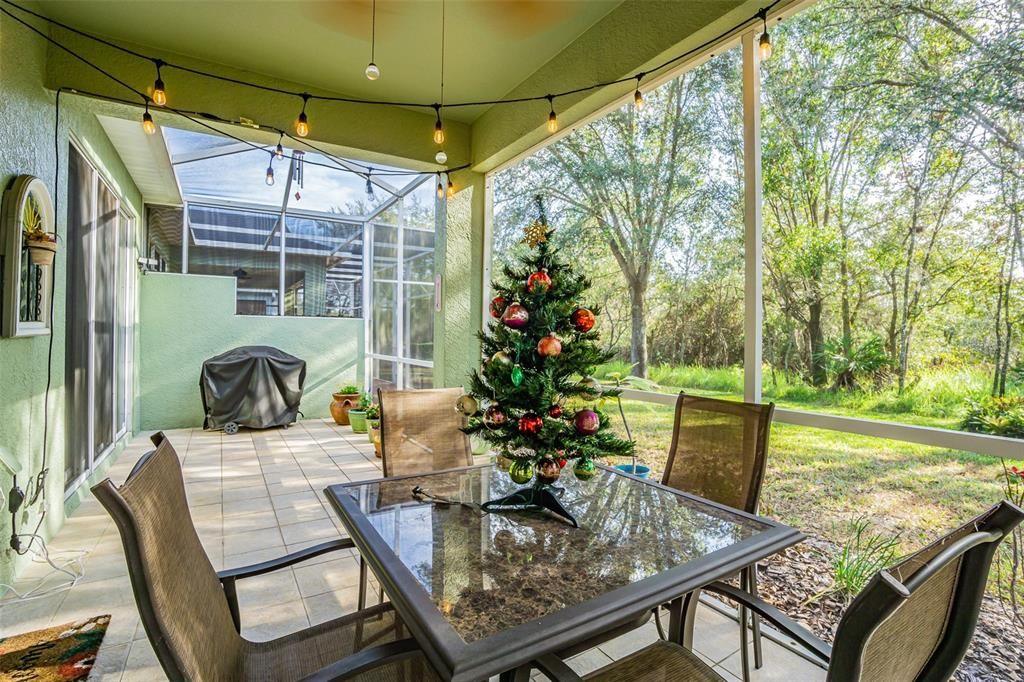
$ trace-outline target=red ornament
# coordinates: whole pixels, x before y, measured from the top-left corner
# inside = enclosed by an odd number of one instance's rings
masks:
[[[507,300],[501,296],[496,296],[490,303],[490,313],[493,318],[500,319],[507,305]]]
[[[583,308],[577,308],[572,314],[570,319],[577,331],[583,333],[590,331],[595,324],[596,320],[595,315],[589,309]]]
[[[538,340],[537,351],[541,356],[552,357],[559,355],[562,350],[562,345],[559,339],[554,334],[550,334]]]
[[[565,467],[567,463],[567,459],[563,458],[559,458],[557,461],[560,468],[564,468]]]
[[[507,307],[501,317],[501,321],[507,326],[513,329],[521,329],[525,327],[529,319],[529,314],[526,308],[517,302],[514,302]]]
[[[545,269],[533,273],[528,277],[527,284],[527,289],[532,293],[544,293],[552,286],[552,280]]]
[[[594,410],[587,409],[577,411],[574,417],[574,424],[578,433],[582,435],[593,435],[600,429],[600,420],[599,416]]]
[[[517,426],[519,432],[528,435],[535,435],[540,431],[543,425],[543,419],[539,416],[533,413],[527,413],[519,418]]]
[[[563,409],[561,405],[556,404],[550,407],[548,411],[548,416],[552,418],[557,419],[561,417],[563,413]]]

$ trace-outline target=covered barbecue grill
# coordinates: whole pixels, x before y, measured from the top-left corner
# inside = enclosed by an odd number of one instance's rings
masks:
[[[204,429],[223,429],[227,433],[236,433],[240,425],[260,429],[278,426],[288,426],[296,420],[302,395],[306,372],[305,362],[276,348],[265,346],[247,346],[233,349],[204,361],[200,381],[200,390],[204,411]]]

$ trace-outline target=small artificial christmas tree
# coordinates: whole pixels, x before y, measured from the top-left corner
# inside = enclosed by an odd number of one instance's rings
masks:
[[[606,455],[630,455],[635,444],[617,437],[609,430],[607,417],[585,404],[618,395],[617,389],[604,390],[590,374],[612,356],[598,346],[598,332],[593,329],[599,309],[583,300],[591,284],[579,267],[560,258],[550,242],[554,230],[548,225],[541,200],[537,198],[539,218],[526,229],[525,241],[532,249],[518,265],[504,267],[505,284],[491,283],[495,295],[489,308],[493,319],[486,332],[480,332],[484,365],[469,376],[469,394],[460,401],[459,408],[471,416],[466,433],[477,434],[513,461],[508,473],[514,482],[524,484],[536,475],[538,485],[553,483],[568,460],[575,460],[574,473],[583,480],[595,474],[594,458]]]

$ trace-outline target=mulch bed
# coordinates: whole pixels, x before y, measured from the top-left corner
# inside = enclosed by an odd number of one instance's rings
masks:
[[[833,544],[812,536],[804,542],[781,552],[760,565],[759,590],[761,597],[795,619],[824,640],[832,642],[836,628],[846,605],[842,598],[828,592],[831,585],[832,558],[838,550]],[[985,595],[975,636],[965,658],[953,679],[959,682],[1024,682],[1024,649],[1019,645],[1024,635],[1007,615],[998,599]],[[820,596],[808,602],[815,594]]]

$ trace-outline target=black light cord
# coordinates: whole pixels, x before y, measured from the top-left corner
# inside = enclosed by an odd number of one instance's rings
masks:
[[[659,72],[709,47],[753,21],[761,20],[783,0],[774,0],[750,17],[696,46],[649,69],[621,78],[594,83],[563,91],[550,93],[552,97],[559,98],[635,81]],[[164,68],[170,68],[221,81],[299,98],[305,97],[322,101],[374,105],[396,106],[408,108],[434,108],[434,103],[408,102],[310,94],[243,80],[174,63],[163,61]],[[82,31],[64,23],[28,9],[9,0],[0,1],[41,20],[130,55],[151,62],[157,59]],[[545,101],[549,95],[541,95],[450,103],[443,104],[443,108],[454,108],[510,104]],[[136,92],[133,88],[118,80],[123,85]],[[71,54],[76,53],[60,46]]]

